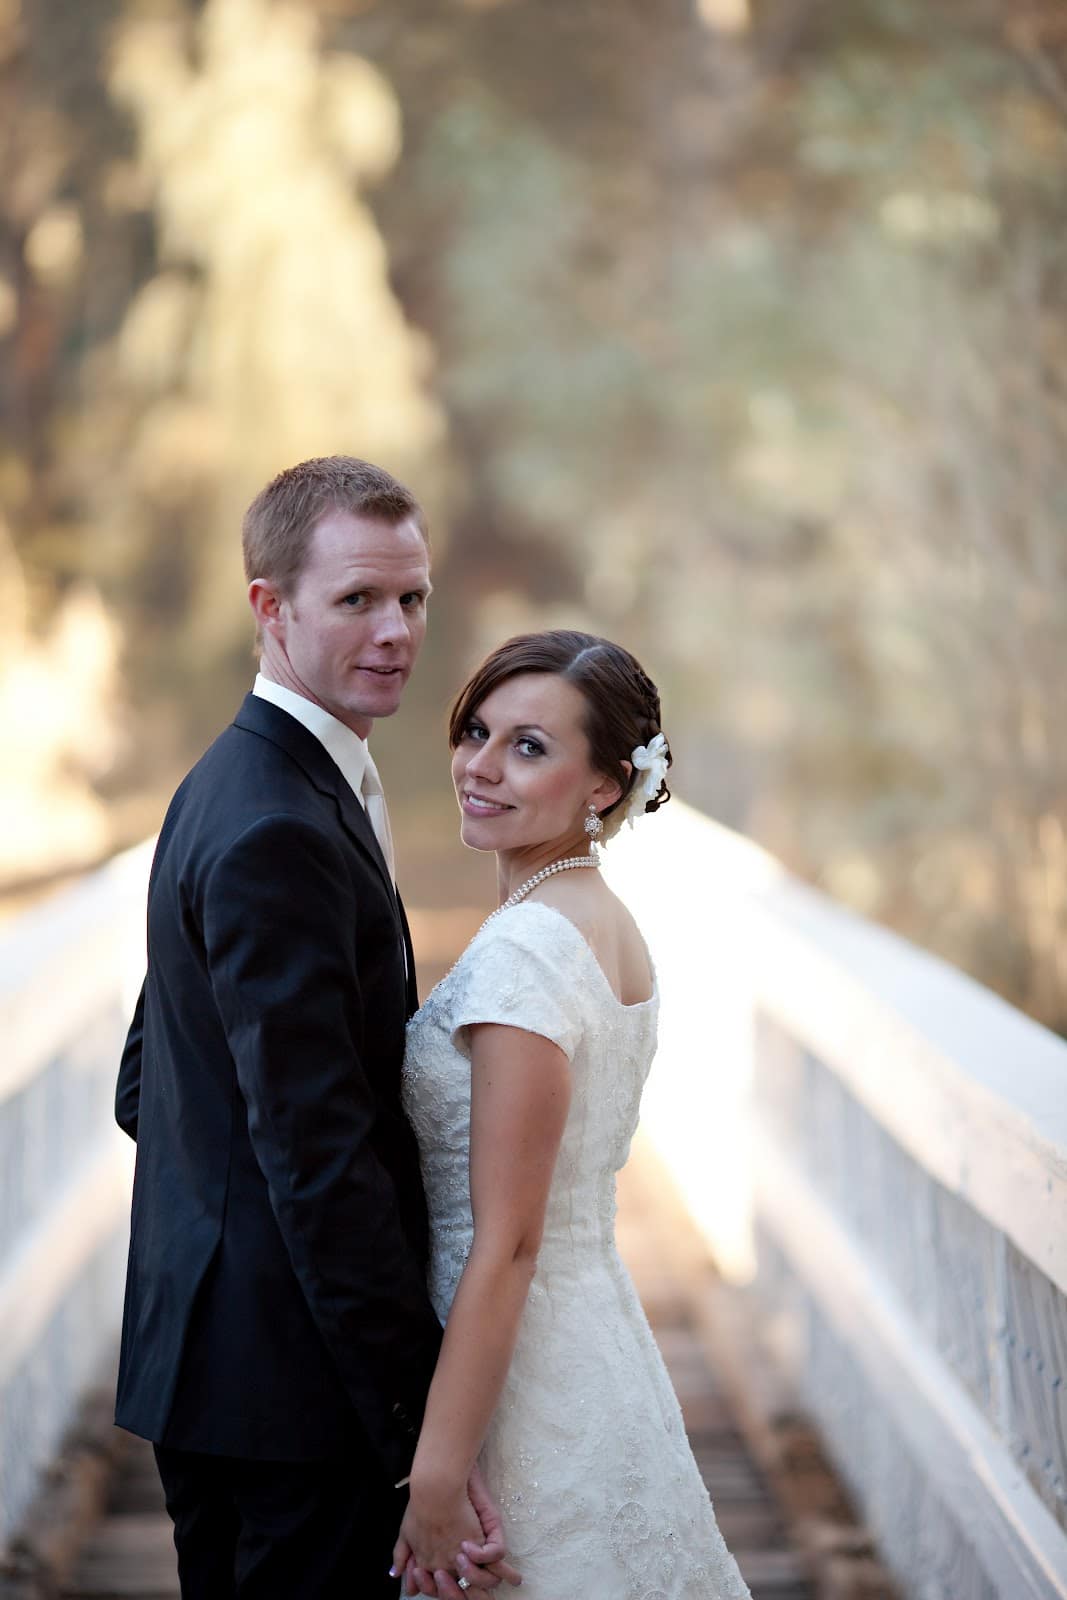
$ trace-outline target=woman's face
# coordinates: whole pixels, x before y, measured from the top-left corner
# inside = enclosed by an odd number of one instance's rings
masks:
[[[583,825],[591,802],[602,812],[621,792],[620,785],[593,769],[583,722],[586,706],[582,693],[559,675],[527,672],[503,682],[477,706],[452,757],[452,776],[461,813],[461,838],[466,845],[477,850],[515,851],[547,846],[585,847]]]

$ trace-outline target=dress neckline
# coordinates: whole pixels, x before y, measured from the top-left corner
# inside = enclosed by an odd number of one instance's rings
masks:
[[[574,921],[559,909],[546,903],[527,899],[508,909],[504,916],[487,925],[499,927],[502,921],[520,911],[534,909],[545,911],[568,926],[587,953],[589,961],[596,971],[602,984],[619,1010],[626,1013],[639,1013],[652,1006],[659,998],[658,981],[654,966],[646,946],[645,952],[652,979],[652,992],[645,1000],[627,1004],[617,995],[588,940]]]

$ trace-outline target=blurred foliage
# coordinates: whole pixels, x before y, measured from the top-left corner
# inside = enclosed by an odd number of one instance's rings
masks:
[[[8,651],[44,641],[64,606],[99,593],[121,632],[126,703],[102,688],[101,725],[118,720],[118,755],[82,778],[130,830],[225,716],[249,676],[235,529],[241,506],[273,469],[299,456],[342,447],[386,462],[427,496],[436,530],[438,591],[430,652],[403,720],[379,736],[411,819],[431,816],[441,785],[437,720],[448,689],[482,648],[517,627],[578,620],[630,642],[664,685],[681,793],[764,841],[801,873],[970,970],[1049,1023],[1067,1032],[1067,760],[1056,734],[1067,641],[1067,18],[1053,0],[491,0],[37,0],[32,8],[0,0],[4,161],[0,181],[0,486],[26,619]]]

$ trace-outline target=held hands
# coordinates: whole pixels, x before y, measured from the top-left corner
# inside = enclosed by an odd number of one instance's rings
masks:
[[[466,1486],[412,1482],[409,1501],[394,1550],[392,1574],[404,1577],[403,1593],[408,1596],[420,1594],[446,1600],[463,1600],[464,1591],[486,1591],[496,1588],[502,1579],[515,1586],[522,1582],[520,1574],[504,1559],[506,1550],[501,1514],[489,1495],[478,1468],[474,1468]],[[456,1575],[464,1581],[461,1589]]]

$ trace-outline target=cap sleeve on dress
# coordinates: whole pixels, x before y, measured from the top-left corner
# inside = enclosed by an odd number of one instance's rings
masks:
[[[580,1002],[583,981],[568,934],[568,920],[547,907],[535,904],[511,908],[493,921],[471,944],[455,974],[456,986],[451,1012],[451,1035],[454,1048],[470,1059],[469,1027],[478,1023],[496,1023],[520,1028],[551,1040],[571,1060],[582,1033]],[[573,937],[582,938],[572,927]]]

